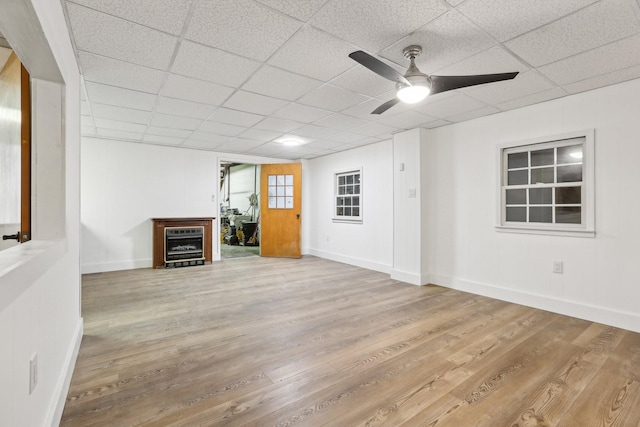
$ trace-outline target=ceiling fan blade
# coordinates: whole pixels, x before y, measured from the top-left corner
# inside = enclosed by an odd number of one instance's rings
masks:
[[[478,75],[452,76],[430,76],[432,83],[430,94],[431,95],[451,90],[477,85],[507,80],[514,79],[519,72],[511,72],[509,73],[490,74]]]
[[[349,57],[372,71],[385,78],[394,82],[399,81],[407,85],[411,85],[410,83],[402,74],[378,59],[362,51],[356,51],[349,54]]]
[[[396,98],[394,98],[384,103],[375,109],[371,114],[380,114],[384,112],[390,108],[394,106],[400,102],[400,99]]]

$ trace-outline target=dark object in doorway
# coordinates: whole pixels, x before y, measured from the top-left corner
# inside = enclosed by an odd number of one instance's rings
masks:
[[[239,239],[237,235],[237,229],[235,225],[231,225],[227,234],[224,238],[225,242],[229,245],[239,245]]]
[[[243,225],[244,246],[260,246],[257,238],[257,230],[258,222],[244,222]]]

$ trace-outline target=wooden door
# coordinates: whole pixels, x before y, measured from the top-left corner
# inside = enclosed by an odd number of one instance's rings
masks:
[[[260,229],[260,255],[267,257],[278,257],[301,258],[301,181],[302,169],[300,163],[286,163],[284,164],[266,164],[261,166]]]
[[[31,168],[30,117],[30,95],[29,74],[14,53],[9,49],[2,48],[5,60],[0,64],[0,136],[2,140],[0,148],[0,160],[3,166],[0,172],[0,197],[2,209],[0,211],[0,233],[3,238],[0,242],[0,250],[13,246],[18,243],[30,240],[31,188],[30,174]]]

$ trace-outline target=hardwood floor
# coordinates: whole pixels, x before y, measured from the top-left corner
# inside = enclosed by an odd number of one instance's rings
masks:
[[[85,331],[61,426],[452,426],[523,427],[546,426],[640,426],[640,334],[436,286],[416,287],[391,280],[388,275],[308,256],[300,259],[237,258],[206,266],[167,270],[144,269],[83,276],[83,312]]]

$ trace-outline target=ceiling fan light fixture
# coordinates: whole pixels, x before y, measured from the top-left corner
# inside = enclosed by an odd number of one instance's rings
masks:
[[[413,85],[411,86],[404,86],[398,89],[397,93],[397,97],[403,102],[410,104],[414,104],[419,102],[423,100],[428,96],[430,92],[430,88],[426,86],[422,85]]]

